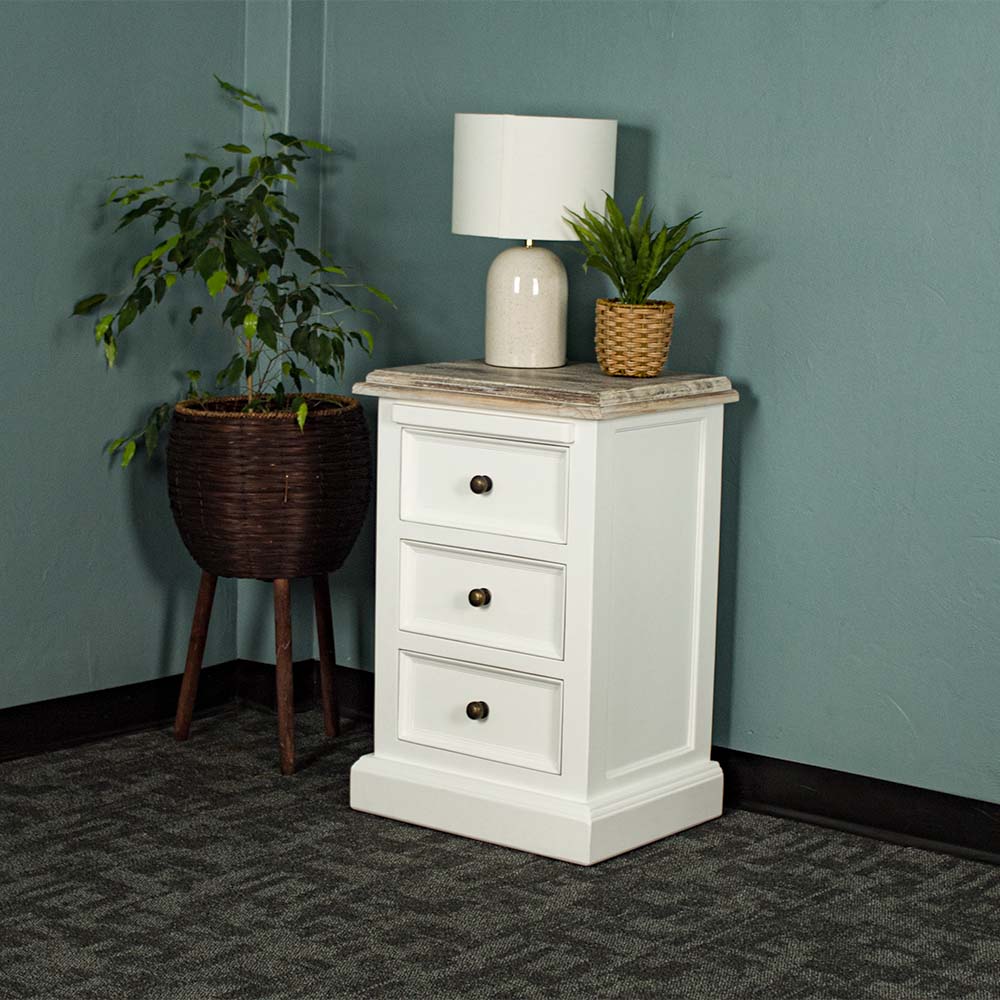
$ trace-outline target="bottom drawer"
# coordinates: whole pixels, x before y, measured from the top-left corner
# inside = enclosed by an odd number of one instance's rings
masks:
[[[407,651],[399,651],[399,740],[556,774],[561,773],[562,681]]]

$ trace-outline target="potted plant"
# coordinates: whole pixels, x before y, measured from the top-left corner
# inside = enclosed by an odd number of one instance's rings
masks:
[[[109,447],[127,467],[141,442],[151,456],[169,422],[167,461],[171,509],[185,545],[201,568],[216,576],[277,579],[326,573],[338,569],[355,541],[369,504],[371,483],[369,439],[362,410],[354,398],[303,391],[311,367],[330,376],[342,375],[346,348],[353,344],[371,351],[372,333],[347,322],[374,314],[352,302],[356,289],[389,301],[377,288],[344,282],[345,271],[324,253],[296,245],[297,217],[286,205],[285,186],[296,182],[297,165],[308,157],[307,150],[330,153],[328,145],[265,129],[260,151],[235,142],[220,147],[238,160],[222,166],[197,153],[185,153],[188,161],[205,161],[189,184],[172,177],[149,184],[139,175],[124,175],[105,203],[124,210],[117,230],[142,222],[151,223],[155,242],[136,262],[114,309],[106,292],[90,294],[74,304],[74,315],[98,314],[93,331],[109,366],[114,366],[124,334],[142,314],[171,301],[171,290],[181,278],[193,279],[222,304],[222,328],[234,341],[234,354],[214,378],[217,396],[202,391],[200,371],[189,370],[186,399],[154,406],[143,428],[114,440]],[[215,77],[225,96],[267,118],[260,97]],[[204,311],[200,304],[189,312],[192,325]]]
[[[226,143],[222,149],[240,159],[222,166],[199,154],[185,153],[189,161],[207,161],[188,184],[174,177],[147,184],[139,174],[122,177],[106,203],[124,210],[118,230],[141,221],[152,224],[153,244],[133,265],[126,287],[115,299],[100,291],[76,302],[74,315],[96,314],[94,333],[109,366],[114,366],[124,334],[142,314],[172,300],[172,289],[180,279],[191,279],[221,305],[221,328],[235,340],[233,355],[215,377],[216,396],[200,389],[201,372],[190,369],[185,399],[154,406],[143,428],[114,440],[109,449],[128,467],[141,441],[151,456],[168,424],[167,471],[171,510],[185,546],[203,570],[175,723],[177,739],[188,737],[217,577],[226,576],[274,581],[278,725],[282,773],[292,774],[295,766],[291,642],[290,579],[313,576],[324,724],[328,737],[339,731],[333,683],[333,637],[327,574],[339,568],[355,542],[367,512],[371,491],[371,453],[363,411],[352,397],[303,391],[311,368],[330,376],[342,375],[346,349],[353,344],[371,351],[373,337],[362,321],[373,312],[352,301],[357,290],[390,301],[375,287],[345,281],[345,271],[326,255],[297,245],[297,215],[285,204],[285,187],[296,182],[297,168],[311,150],[327,154],[329,146],[265,128],[262,147],[256,152],[243,143]],[[260,97],[215,77],[227,98],[266,117]],[[189,314],[193,325],[204,310],[199,304]]]
[[[692,247],[721,239],[708,237],[715,229],[689,234],[691,223],[701,215],[697,213],[672,226],[664,224],[654,236],[651,226],[652,212],[642,219],[643,197],[639,197],[628,222],[612,197],[606,194],[604,215],[596,215],[584,206],[582,215],[571,211],[565,221],[573,228],[586,256],[584,270],[593,267],[608,275],[619,293],[618,299],[597,299],[595,314],[595,345],[598,362],[605,374],[652,378],[659,374],[667,360],[674,319],[675,303],[650,298]]]

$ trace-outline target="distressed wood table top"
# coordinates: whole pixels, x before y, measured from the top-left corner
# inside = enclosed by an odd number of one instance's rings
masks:
[[[375,370],[352,388],[355,394],[454,404],[524,409],[536,412],[598,420],[671,408],[680,408],[734,402],[740,397],[726,376],[669,372],[653,378],[632,378],[603,375],[596,363],[573,364],[553,369],[511,369],[491,366],[480,360],[422,364]]]

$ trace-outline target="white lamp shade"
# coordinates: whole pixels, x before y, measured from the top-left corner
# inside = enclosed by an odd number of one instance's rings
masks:
[[[584,204],[596,211],[603,210],[604,192],[614,194],[617,120],[477,114],[455,114],[452,231],[457,234],[516,239],[571,241],[577,237],[563,219],[567,209],[579,212]]]

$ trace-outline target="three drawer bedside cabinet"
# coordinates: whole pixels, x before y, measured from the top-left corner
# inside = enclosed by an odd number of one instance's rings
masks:
[[[353,392],[379,397],[378,431],[375,708],[375,752],[356,761],[351,773],[352,808],[588,866],[722,814],[722,771],[710,758],[717,587],[723,407],[739,398],[726,377],[670,374],[648,379],[605,377],[593,363],[555,369],[502,369],[471,360],[373,371]]]

